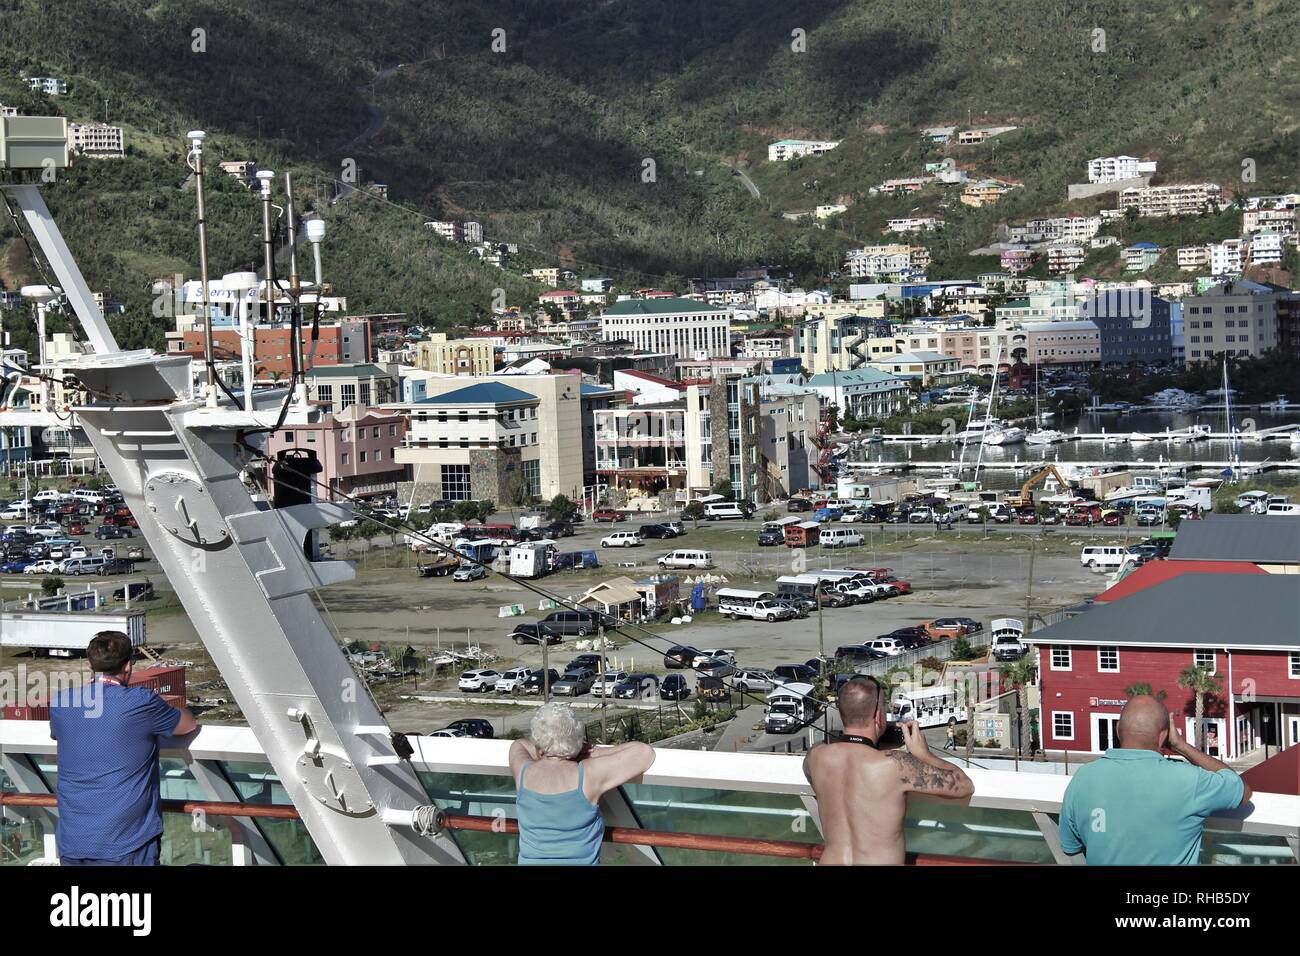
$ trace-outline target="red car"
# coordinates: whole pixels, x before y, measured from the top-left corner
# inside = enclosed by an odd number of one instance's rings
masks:
[[[856,571],[862,570],[866,572],[873,582],[890,584],[899,594],[909,594],[913,591],[910,583],[899,579],[895,576],[892,568],[886,568],[882,567],[865,569],[855,567],[848,569]]]
[[[608,509],[591,512],[591,521],[627,521],[627,515],[620,511],[612,511]]]
[[[86,527],[84,523],[80,521],[75,521],[67,524],[67,532],[69,535],[76,536],[82,535],[86,533]]]
[[[1038,524],[1038,516],[1036,512],[1032,510],[1026,510],[1019,513],[1019,517],[1018,520],[1020,524],[1027,525]]]

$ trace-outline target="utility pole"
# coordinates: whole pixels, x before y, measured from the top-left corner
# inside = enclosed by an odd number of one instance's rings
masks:
[[[607,712],[608,690],[605,683],[606,667],[606,657],[605,626],[602,618],[598,626],[598,638],[600,649],[600,671],[599,678],[602,689],[601,702],[601,743],[608,743],[607,730]]]
[[[817,602],[818,630],[818,646],[819,658],[824,657],[824,644],[822,602],[822,582],[819,580],[816,585],[815,590]]]
[[[549,702],[550,687],[549,682],[549,634],[543,629],[546,625],[538,624],[538,635],[542,649],[542,694],[544,703]]]

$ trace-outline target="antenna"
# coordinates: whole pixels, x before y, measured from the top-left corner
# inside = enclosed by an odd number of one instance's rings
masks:
[[[60,288],[46,285],[23,286],[20,290],[21,297],[31,299],[36,309],[37,323],[38,358],[37,368],[42,376],[42,408],[47,411],[52,408],[51,383],[46,376],[46,320],[49,303],[63,294]]]
[[[274,324],[274,291],[272,287],[273,267],[273,254],[271,224],[271,182],[274,177],[274,171],[267,169],[259,169],[255,175],[259,181],[262,204],[262,215],[264,258],[265,320],[268,327]],[[253,353],[255,349],[255,343],[252,336],[246,344],[246,354],[250,356],[246,367],[249,371],[250,379],[253,371]]]
[[[302,342],[301,339],[301,286],[296,254],[296,230],[291,173],[285,172],[287,230],[289,242],[290,260],[291,335],[292,384],[297,392],[304,383]],[[300,395],[305,405],[305,388]]]
[[[210,408],[217,405],[217,395],[211,311],[210,307],[202,160],[202,146],[207,134],[201,130],[192,130],[187,135],[192,145],[186,161],[195,175],[201,286],[201,305],[204,324],[204,356],[206,371],[207,403]]]

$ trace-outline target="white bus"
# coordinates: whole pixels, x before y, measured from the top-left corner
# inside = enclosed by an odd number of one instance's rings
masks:
[[[953,717],[960,723],[967,720],[965,689],[954,684],[944,684],[915,689],[900,688],[894,695],[891,708],[892,718],[896,723],[915,719],[921,728],[946,725]]]
[[[759,620],[783,620],[794,616],[794,611],[777,603],[775,593],[768,591],[761,591],[724,588],[717,591],[718,610],[723,616],[743,617]]]

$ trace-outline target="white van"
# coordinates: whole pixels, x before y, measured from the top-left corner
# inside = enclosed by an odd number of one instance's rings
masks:
[[[660,556],[656,561],[660,568],[684,568],[705,569],[712,568],[714,564],[711,552],[702,550],[679,549]]]
[[[955,521],[966,520],[971,510],[967,502],[949,502],[947,511],[944,517],[947,520]]]
[[[642,545],[643,540],[637,531],[617,531],[601,539],[600,543],[601,547],[633,547]]]
[[[819,539],[820,545],[824,548],[839,548],[851,546],[861,546],[866,540],[861,532],[851,528],[830,528],[821,530]]]
[[[1294,504],[1283,501],[1270,500],[1264,513],[1266,516],[1293,516],[1300,515],[1300,504]]]
[[[1080,559],[1081,565],[1091,568],[1119,568],[1131,557],[1126,549],[1120,546],[1087,546],[1082,549]]]
[[[107,500],[107,496],[103,492],[98,490],[82,489],[77,489],[72,492],[72,497],[77,500],[97,505],[103,504]]]
[[[99,574],[104,573],[105,561],[102,557],[70,557],[61,562],[59,566],[59,573],[68,575]]]
[[[731,519],[742,519],[746,517],[745,511],[741,504],[733,501],[715,501],[705,504],[704,516],[708,520]]]

